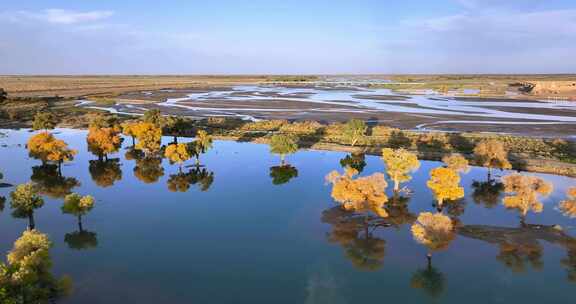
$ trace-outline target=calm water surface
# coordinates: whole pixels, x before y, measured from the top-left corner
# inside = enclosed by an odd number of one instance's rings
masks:
[[[173,192],[167,180],[178,173],[178,167],[164,160],[159,168],[134,171],[137,161],[125,159],[125,150],[111,157],[119,159],[118,171],[89,164],[96,157],[86,152],[85,131],[56,130],[57,136],[79,152],[75,160],[62,168],[65,181],[46,183],[39,161],[28,158],[24,145],[31,132],[6,130],[0,140],[0,168],[7,183],[16,184],[28,182],[32,175],[48,189],[44,206],[35,212],[36,228],[49,235],[54,244],[52,251],[54,275],[70,274],[74,283],[74,292],[64,303],[351,303],[391,301],[407,303],[572,303],[574,298],[576,267],[576,239],[575,220],[565,217],[555,209],[568,187],[576,186],[576,180],[560,176],[540,175],[555,185],[555,192],[544,200],[544,213],[528,215],[527,224],[561,225],[564,234],[545,228],[520,236],[518,213],[502,207],[499,199],[484,201],[474,194],[473,182],[486,180],[486,170],[477,167],[462,177],[467,196],[457,207],[447,210],[463,227],[448,249],[434,254],[431,267],[427,266],[426,249],[414,241],[410,232],[411,223],[420,211],[433,211],[431,193],[425,185],[430,169],[441,165],[437,162],[424,162],[407,186],[414,191],[404,207],[391,210],[393,227],[370,226],[368,236],[361,227],[353,234],[339,234],[354,219],[338,210],[330,195],[330,187],[325,185],[324,176],[333,169],[341,170],[340,161],[347,154],[338,152],[301,151],[287,158],[298,174],[288,181],[270,176],[270,168],[278,165],[279,159],[269,153],[267,145],[216,141],[212,150],[202,156],[203,169],[185,168],[195,182],[184,192]],[[75,217],[61,212],[62,199],[56,188],[64,183],[69,188],[76,184],[74,178],[78,183],[71,191],[96,196],[96,207],[83,220],[83,238],[76,238],[79,228]],[[0,252],[7,252],[28,224],[26,219],[12,218],[8,201],[0,217]],[[383,171],[385,166],[378,157],[367,156],[362,176]],[[13,188],[0,188],[0,195],[7,196]]]

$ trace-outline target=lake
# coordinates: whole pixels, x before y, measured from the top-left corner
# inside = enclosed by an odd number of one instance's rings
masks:
[[[537,174],[554,185],[554,192],[544,200],[543,213],[528,213],[527,226],[521,227],[518,212],[502,207],[502,195],[474,192],[473,181],[485,182],[487,173],[484,168],[474,168],[461,179],[467,196],[461,201],[449,205],[444,212],[458,222],[459,232],[446,250],[434,252],[430,266],[426,257],[427,249],[414,240],[409,229],[419,212],[434,212],[432,193],[425,185],[431,169],[441,166],[440,162],[421,161],[421,167],[405,185],[413,193],[390,211],[390,225],[372,225],[365,230],[349,225],[354,216],[339,209],[331,196],[331,187],[325,183],[325,176],[332,170],[343,171],[340,162],[347,153],[303,150],[286,158],[292,167],[288,172],[278,172],[279,157],[271,154],[267,145],[216,140],[212,149],[201,157],[202,168],[184,167],[188,175],[184,182],[178,180],[179,167],[165,161],[135,167],[137,162],[124,156],[131,141],[125,139],[122,151],[110,156],[109,166],[100,165],[86,147],[86,131],[59,129],[53,133],[79,152],[74,161],[64,165],[58,180],[40,167],[40,161],[29,158],[24,144],[32,133],[26,130],[2,130],[0,168],[4,176],[3,182],[15,185],[33,180],[43,186],[46,204],[34,213],[36,228],[49,236],[54,245],[51,250],[54,276],[70,275],[74,286],[73,293],[61,303],[357,303],[392,301],[404,303],[571,303],[576,285],[576,237],[575,220],[564,216],[556,208],[569,187],[576,186],[576,180],[568,177]],[[0,251],[6,253],[28,225],[28,220],[12,217],[8,196],[12,188],[0,188],[0,195],[8,198],[0,217]],[[69,190],[96,197],[95,208],[82,219],[82,238],[76,217],[61,212],[63,192]],[[385,170],[382,159],[366,155],[361,177]]]

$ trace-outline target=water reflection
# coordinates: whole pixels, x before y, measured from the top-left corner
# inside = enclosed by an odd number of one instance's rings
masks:
[[[98,160],[89,160],[89,172],[93,181],[99,186],[104,188],[108,187],[113,186],[115,182],[122,180],[122,172],[120,164],[120,159],[117,158],[113,159],[109,159],[104,161]]]
[[[167,182],[168,189],[173,192],[184,192],[188,191],[191,185],[198,185],[201,192],[202,191],[208,191],[214,181],[214,173],[210,171],[206,168],[199,167],[195,167],[186,172],[181,171],[176,174],[171,174]]]
[[[71,249],[77,249],[77,250],[93,248],[97,247],[98,242],[96,233],[84,230],[83,225],[82,218],[94,208],[94,198],[87,196],[82,197],[75,193],[65,196],[64,204],[61,209],[64,214],[69,214],[77,217],[78,230],[71,233],[67,233],[65,236],[65,241]]]
[[[150,156],[145,157],[136,159],[136,164],[133,170],[134,174],[136,178],[144,183],[148,184],[155,183],[164,175],[164,169],[162,165],[162,158],[158,157]]]
[[[365,160],[365,154],[363,153],[350,153],[340,160],[340,164],[344,169],[348,167],[351,168],[355,169],[358,173],[362,173],[367,164]]]
[[[298,172],[297,168],[291,165],[287,164],[283,165],[270,167],[270,176],[272,179],[272,183],[275,185],[279,185],[287,183],[292,179],[298,176]]]
[[[339,206],[325,210],[322,214],[322,222],[331,225],[332,229],[327,235],[329,242],[338,244],[343,247],[346,256],[358,270],[372,271],[380,269],[384,263],[386,241],[374,235],[374,231],[380,227],[387,227],[391,226],[383,218],[365,213],[359,213],[346,210]]]
[[[410,284],[412,288],[419,289],[423,290],[426,294],[433,298],[437,298],[441,296],[445,289],[445,277],[442,273],[432,266],[431,260],[429,259],[425,268],[417,270],[412,276]]]
[[[494,179],[491,179],[487,181],[474,181],[472,184],[473,191],[472,196],[473,201],[477,204],[485,207],[489,209],[493,208],[498,205],[500,201],[500,197],[504,189],[504,184]]]
[[[75,178],[62,176],[57,165],[49,164],[37,166],[32,167],[32,174],[30,178],[37,188],[39,193],[55,199],[60,199],[71,193],[73,188],[80,186],[80,182]]]

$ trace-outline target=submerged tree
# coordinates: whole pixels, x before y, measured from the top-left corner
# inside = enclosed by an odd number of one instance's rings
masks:
[[[576,187],[573,187],[567,190],[567,199],[561,202],[560,203],[558,207],[562,214],[568,217],[572,218],[576,218]]]
[[[285,155],[292,154],[298,151],[298,140],[296,136],[289,134],[276,134],[271,137],[270,142],[270,152],[276,154],[280,155],[281,159],[281,165],[284,166],[285,164]]]
[[[67,144],[62,140],[56,139],[52,134],[45,132],[41,132],[31,137],[28,141],[27,146],[30,157],[32,157],[41,160],[43,164],[50,162],[57,164],[59,173],[61,171],[61,166],[63,162],[72,161],[77,153],[76,150],[69,149]]]
[[[52,244],[46,235],[34,230],[28,230],[23,232],[22,236],[15,242],[13,247],[7,256],[7,263],[0,263],[0,302],[8,304],[17,303],[53,303],[57,300],[66,296],[71,292],[71,279],[66,276],[60,279],[56,279],[51,272],[52,262],[50,257],[49,250]]]
[[[496,140],[489,139],[491,140],[484,140],[477,144],[474,150],[474,154],[479,165],[489,168],[488,169],[488,180],[492,179],[491,178],[491,173],[492,169],[509,169],[512,167],[508,159],[508,152],[504,146],[504,144]]]
[[[381,217],[387,217],[388,213],[384,208],[384,204],[389,200],[385,192],[387,184],[383,174],[379,173],[375,173],[370,176],[355,178],[354,177],[358,172],[348,167],[343,174],[333,171],[326,177],[326,180],[333,185],[331,196],[336,202],[340,203],[342,208],[346,210],[359,212],[370,211]]]
[[[114,122],[108,122],[104,117],[98,117],[91,122],[87,137],[88,151],[96,155],[101,161],[108,158],[108,154],[118,152],[122,143],[122,139],[120,135],[121,130],[118,125],[108,125]]]
[[[169,163],[175,163],[179,165],[179,170],[181,173],[182,169],[182,164],[191,158],[190,157],[188,150],[188,146],[185,144],[179,143],[181,144],[171,144],[166,147],[164,156],[171,162]]]
[[[196,163],[195,161],[196,166],[200,166],[200,155],[205,153],[212,148],[212,144],[213,140],[211,136],[207,132],[203,130],[199,130],[196,135],[196,140],[190,143],[189,144],[188,148],[191,154],[196,158]]]
[[[450,154],[452,155],[442,157],[442,160],[447,168],[451,169],[457,172],[464,173],[468,173],[470,169],[468,160],[463,156],[460,154]]]
[[[364,120],[352,119],[343,125],[342,136],[351,146],[355,146],[366,134],[367,130],[367,126]]]
[[[147,156],[151,156],[156,154],[160,151],[161,143],[162,130],[154,124],[146,122],[142,122],[135,125],[133,131],[137,140],[135,148],[144,152]]]
[[[430,170],[430,178],[427,182],[427,186],[431,189],[437,202],[438,211],[442,210],[444,202],[448,200],[453,201],[464,197],[464,188],[460,186],[460,176],[453,170],[448,168],[441,167]]]
[[[63,213],[73,215],[77,217],[79,230],[81,231],[83,230],[82,225],[82,216],[86,215],[90,211],[94,208],[94,199],[91,195],[83,196],[76,193],[73,193],[66,196],[64,200],[64,203],[61,209]]]
[[[132,147],[136,146],[135,145],[136,129],[137,123],[135,122],[126,122],[121,125],[122,133],[124,135],[128,137],[131,137],[132,141]]]
[[[342,159],[340,160],[340,164],[345,170],[348,166],[349,167],[359,172],[357,173],[362,173],[366,165],[365,157],[365,153],[352,153],[347,155]]]
[[[284,184],[288,182],[293,178],[298,176],[298,170],[294,166],[288,165],[284,165],[282,166],[274,166],[270,167],[270,176],[272,179],[272,183],[275,185],[279,185]]]
[[[420,165],[416,154],[410,152],[404,149],[399,149],[395,150],[388,148],[382,149],[382,158],[386,165],[386,171],[391,180],[394,182],[394,188],[393,188],[396,193],[400,190],[400,184],[411,180],[410,173],[418,169]]]
[[[512,174],[502,178],[506,193],[510,194],[504,198],[503,201],[504,206],[509,209],[517,209],[521,215],[521,223],[524,224],[526,215],[530,211],[537,213],[543,212],[543,205],[539,200],[539,196],[545,197],[551,194],[553,188],[551,184],[546,182],[541,178],[534,176],[528,176],[517,174]]]
[[[419,213],[416,223],[413,224],[411,228],[412,235],[417,242],[427,247],[429,251],[427,255],[428,260],[430,261],[432,256],[432,252],[447,249],[450,244],[455,238],[454,226],[452,221],[448,216],[438,213],[433,214],[428,212]]]
[[[58,119],[57,118],[53,113],[49,112],[37,112],[34,117],[32,126],[33,130],[42,130],[46,133],[50,130],[54,129],[58,123]]]
[[[75,178],[62,176],[58,170],[58,166],[47,164],[49,165],[36,166],[32,167],[32,174],[30,179],[34,184],[35,189],[37,189],[38,193],[56,199],[64,198],[68,194],[70,194],[72,189],[80,185],[80,182]]]
[[[28,218],[29,222],[29,229],[35,229],[34,214],[34,210],[39,208],[44,205],[44,200],[38,194],[37,190],[32,183],[27,183],[18,185],[15,190],[10,193],[11,201],[11,208],[14,209],[13,215],[18,218]]]
[[[122,172],[119,159],[115,158],[116,159],[109,159],[105,161],[93,160],[89,160],[89,172],[93,181],[95,182],[95,184],[103,188],[112,186],[116,181],[120,181],[122,178]]]

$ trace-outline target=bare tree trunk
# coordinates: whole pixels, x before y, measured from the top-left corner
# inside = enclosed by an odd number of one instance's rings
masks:
[[[29,230],[34,230],[35,228],[35,222],[33,212],[30,212],[28,216],[29,220]]]

